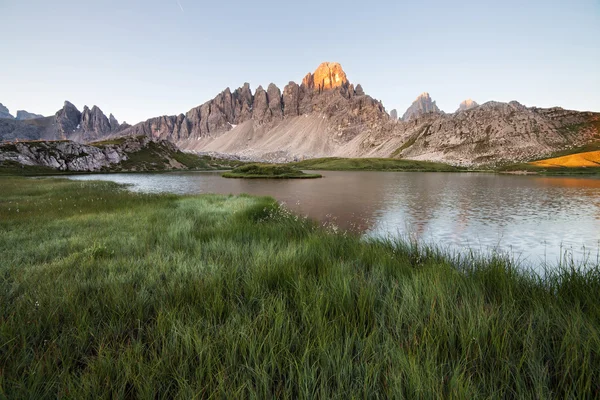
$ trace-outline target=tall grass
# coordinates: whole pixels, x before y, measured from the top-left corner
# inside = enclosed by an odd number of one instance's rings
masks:
[[[598,268],[563,270],[542,278],[522,272],[502,258],[457,260],[418,246],[386,240],[364,240],[348,234],[335,233],[286,212],[269,198],[218,195],[188,196],[134,194],[113,183],[1,177],[0,200],[0,398],[440,398],[600,398],[600,274]]]

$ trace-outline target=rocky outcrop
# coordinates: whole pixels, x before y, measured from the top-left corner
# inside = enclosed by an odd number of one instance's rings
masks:
[[[390,111],[390,117],[393,121],[397,121],[398,119],[398,114],[396,109],[394,109]]]
[[[6,107],[1,103],[0,104],[0,118],[7,119],[14,119],[14,118],[10,113],[8,108]]]
[[[440,109],[437,107],[436,102],[431,99],[429,93],[425,92],[420,95],[417,98],[407,110],[404,114],[402,118],[403,121],[409,121],[425,114],[432,113],[441,113]]]
[[[44,118],[44,116],[38,114],[30,113],[24,110],[18,110],[17,112],[16,119],[19,120],[28,120],[35,119]]]
[[[145,152],[144,160],[162,169],[167,167],[178,168],[185,168],[171,157],[179,151],[172,143],[165,141],[154,142],[149,137],[129,137],[118,141],[88,145],[70,141],[49,141],[19,142],[0,145],[0,166],[4,163],[16,163],[27,166],[39,166],[51,168],[61,171],[88,172],[117,169],[118,170],[135,170],[149,166],[131,162],[131,166],[122,168],[121,164],[140,152]]]
[[[470,99],[468,99],[463,101],[462,101],[459,106],[459,107],[456,112],[459,112],[468,110],[479,106],[479,104],[474,101]]]

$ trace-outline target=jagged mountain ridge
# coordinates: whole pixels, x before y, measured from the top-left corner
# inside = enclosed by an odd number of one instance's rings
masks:
[[[18,110],[15,118],[10,112],[8,108],[1,103],[0,104],[0,118],[6,119],[25,120],[43,118],[44,116],[39,114],[31,113],[24,110]]]
[[[388,115],[380,102],[366,95],[361,85],[353,86],[338,64],[332,69],[332,63],[324,63],[303,79],[301,86],[291,81],[282,91],[271,83],[266,91],[260,85],[253,94],[247,83],[233,92],[227,89],[206,103],[178,116],[164,116],[148,120],[126,130],[121,134],[142,135],[171,140],[184,150],[222,153],[274,161],[333,156],[344,157],[399,157],[446,162],[463,165],[527,160],[591,140],[599,135],[597,122],[600,114],[563,110],[559,108],[546,109],[528,108],[516,102],[507,103],[489,102],[479,107],[475,102],[465,102],[464,110],[456,114],[446,114],[440,111],[427,92],[421,95],[408,121],[395,120]],[[320,83],[315,86],[315,75]]]
[[[389,118],[381,103],[366,95],[361,86],[349,83],[340,65],[336,63],[322,63],[314,73],[307,74],[300,85],[294,82],[289,82],[282,91],[275,84],[270,84],[266,91],[260,85],[252,95],[248,82],[233,92],[228,88],[213,99],[183,114],[176,116],[163,116],[145,121],[126,130],[122,134],[135,135],[144,135],[173,141],[184,149],[202,151],[221,151],[226,148],[233,152],[238,150],[235,143],[225,143],[228,139],[220,137],[226,134],[228,138],[239,133],[241,136],[257,138],[267,136],[271,130],[283,128],[287,126],[302,130],[302,126],[295,119],[303,118],[317,129],[312,132],[321,132],[329,140],[337,142],[347,142],[363,131],[370,131],[376,124]],[[264,149],[265,153],[286,151],[294,149],[270,146]],[[335,126],[335,136],[331,137],[321,130]],[[326,151],[332,147],[322,143],[319,151]],[[314,124],[315,118],[325,120],[326,124]]]
[[[71,102],[65,101],[62,109],[56,112],[54,116],[48,117],[38,116],[23,111],[19,111],[21,118],[12,119],[8,118],[0,118],[0,140],[8,141],[17,140],[70,140],[78,142],[88,142],[101,139],[117,133],[129,127],[126,123],[120,124],[112,114],[107,118],[99,107],[93,106],[90,110],[86,105],[81,113]]]
[[[214,98],[184,114],[156,117],[130,127],[118,124],[112,115],[108,118],[96,107],[80,112],[69,102],[54,116],[27,122],[16,127],[3,127],[9,120],[0,120],[0,135],[8,130],[13,138],[42,139],[64,138],[83,142],[112,137],[141,135],[171,141],[184,150],[207,153],[221,153],[256,159],[279,161],[319,157],[391,157],[438,161],[464,165],[529,160],[600,138],[600,114],[565,110],[558,108],[543,109],[526,107],[516,102],[507,103],[489,102],[477,107],[475,102],[465,102],[465,110],[452,114],[441,113],[427,92],[418,97],[419,103],[407,121],[395,120],[386,112],[381,102],[365,94],[361,85],[352,84],[338,63],[323,63],[312,73],[307,74],[300,85],[291,81],[281,90],[274,84],[268,85],[266,91],[261,85],[253,93],[248,83],[233,91],[228,88]]]

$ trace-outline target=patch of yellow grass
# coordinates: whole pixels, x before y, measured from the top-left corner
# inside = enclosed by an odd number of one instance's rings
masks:
[[[600,167],[600,151],[593,151],[589,152],[579,153],[576,154],[553,158],[542,160],[530,163],[531,164],[540,167]]]

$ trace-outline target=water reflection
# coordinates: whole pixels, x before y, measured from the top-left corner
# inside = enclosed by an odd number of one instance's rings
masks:
[[[475,249],[485,251],[493,249],[507,251],[531,265],[546,261],[550,264],[556,264],[563,251],[570,251],[576,259],[581,259],[586,251],[596,257],[600,242],[600,178],[509,176],[489,174],[409,173],[381,172],[343,172],[321,171],[325,178],[314,180],[249,180],[225,179],[215,172],[189,172],[158,174],[117,174],[72,176],[78,180],[100,179],[132,184],[132,190],[150,192],[248,194],[273,196],[295,212],[323,222],[333,222],[343,229],[353,230],[371,236],[397,235],[414,238],[453,250]]]

